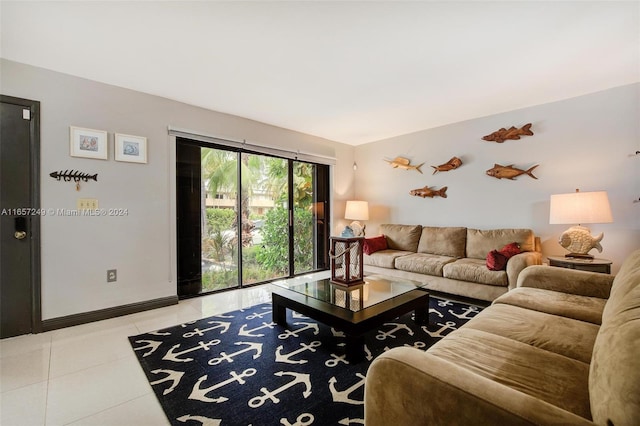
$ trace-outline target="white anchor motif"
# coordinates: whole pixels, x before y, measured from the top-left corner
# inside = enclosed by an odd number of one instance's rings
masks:
[[[219,357],[210,359],[208,362],[209,365],[217,365],[226,360],[229,363],[233,362],[233,357],[242,353],[253,350],[256,352],[253,356],[253,360],[261,357],[263,343],[243,342],[235,342],[234,345],[248,345],[243,349],[242,349],[230,354],[226,354],[225,352],[221,352]]]
[[[234,371],[230,371],[231,378],[206,388],[201,388],[199,385],[207,379],[208,375],[201,376],[195,384],[190,395],[189,395],[188,399],[198,400],[204,402],[208,402],[221,403],[227,401],[229,398],[222,396],[215,398],[211,398],[206,396],[207,393],[225,386],[231,383],[236,382],[242,385],[245,384],[244,378],[250,377],[256,374],[257,370],[253,368],[249,368],[239,374]]]
[[[407,347],[412,347],[418,349],[424,349],[427,347],[426,343],[420,341],[416,341],[413,345],[407,344],[403,345]]]
[[[134,342],[137,343],[146,343],[146,345],[135,348],[134,347],[134,351],[137,351],[146,349],[150,349],[150,350],[142,355],[144,357],[148,356],[156,350],[158,349],[158,347],[163,343],[158,341],[144,340],[138,340]]]
[[[341,355],[337,355],[333,353],[330,356],[333,358],[328,360],[325,363],[326,366],[332,368],[337,366],[341,363],[345,364],[349,364],[349,363],[346,359],[346,354]]]
[[[438,306],[442,307],[451,306],[454,304],[452,302],[448,300],[443,300],[441,299],[437,301],[438,305]]]
[[[332,396],[334,402],[348,403],[354,405],[364,405],[364,400],[358,400],[350,398],[349,395],[358,389],[365,385],[365,376],[357,372],[356,375],[360,380],[351,386],[341,391],[336,390],[335,385],[338,380],[334,377],[329,378],[329,388],[331,392]]]
[[[375,336],[377,340],[385,340],[389,337],[392,338],[396,338],[394,333],[402,329],[406,330],[410,336],[414,336],[414,332],[406,324],[396,323],[385,323],[384,326],[395,326],[390,330],[386,332],[382,330],[378,330],[379,334]]]
[[[446,335],[442,334],[442,332],[448,329],[456,329],[456,323],[452,321],[448,321],[444,324],[440,323],[436,323],[442,327],[440,329],[434,332],[429,331],[427,327],[422,325],[422,329],[432,337],[443,337]]]
[[[267,315],[272,313],[272,311],[271,310],[261,313],[254,313],[246,317],[247,320],[252,320],[258,318],[262,319],[264,317]]]
[[[345,425],[347,426],[353,424],[360,424],[364,425],[364,419],[357,419],[343,418],[345,419],[341,419],[338,423],[341,425]]]
[[[275,404],[279,403],[280,399],[275,396],[298,384],[302,384],[306,387],[302,394],[305,399],[311,395],[312,391],[311,392],[310,374],[304,374],[300,373],[279,371],[273,374],[280,377],[287,375],[294,377],[294,379],[280,387],[272,391],[270,391],[264,387],[259,390],[265,395],[261,396],[257,396],[248,401],[248,405],[252,408],[257,408],[263,405],[267,400],[271,400]]]
[[[297,312],[293,311],[292,314],[292,318],[297,319],[308,319],[310,318],[306,316]]]
[[[158,336],[168,336],[172,334],[170,332],[166,332],[154,331],[152,332],[146,333],[148,334]]]
[[[429,315],[434,314],[435,314],[439,317],[442,318],[445,316],[442,313],[435,309],[430,308],[429,311]]]
[[[368,361],[372,361],[373,357],[372,353],[366,344],[364,346],[365,357]]]
[[[221,342],[218,338],[205,343],[201,341],[198,342],[197,346],[190,348],[180,352],[174,352],[174,350],[180,347],[180,343],[175,345],[164,355],[162,359],[165,360],[177,362],[189,362],[193,360],[193,358],[178,358],[178,356],[183,355],[190,352],[196,351],[202,349],[208,351],[211,346],[215,346]]]
[[[287,354],[282,354],[283,346],[281,345],[277,347],[275,357],[275,361],[284,363],[293,364],[304,364],[308,362],[308,360],[291,360],[290,358],[300,353],[307,351],[316,352],[315,348],[321,346],[321,341],[314,341],[309,344],[300,343],[301,348]]]
[[[468,319],[472,318],[479,313],[478,308],[474,306],[463,307],[463,314],[456,314],[452,309],[448,310],[451,314],[460,319]],[[473,312],[474,315],[470,316]]]
[[[290,423],[287,418],[282,418],[280,419],[280,423],[284,426],[307,426],[312,425],[315,419],[314,416],[310,413],[303,413],[297,417],[295,422],[294,423]]]
[[[278,338],[282,340],[287,338],[293,336],[297,338],[300,332],[305,331],[309,329],[314,329],[314,335],[319,335],[319,327],[317,323],[296,322],[292,325],[300,325],[304,326],[294,330],[285,330],[285,332],[279,335],[278,334]]]
[[[185,415],[175,419],[183,423],[185,423],[190,420],[196,421],[200,422],[203,426],[219,426],[222,424],[220,419],[212,419],[202,416]]]
[[[331,332],[334,337],[346,337],[346,335],[344,332],[336,330],[335,328],[331,327]]]
[[[248,330],[246,329],[247,325],[248,324],[243,324],[238,333],[239,336],[252,337],[262,337],[264,336],[263,332],[262,334],[251,334],[254,332],[266,328],[273,329],[276,324],[275,322],[269,322],[271,323],[263,322],[262,323],[263,325],[253,329]]]
[[[200,330],[199,328],[195,328],[193,331],[182,334],[184,338],[189,338],[195,336],[203,336],[205,332],[220,328],[222,328],[220,334],[224,334],[229,328],[231,324],[230,322],[210,321],[209,320],[208,324],[215,324],[214,326]]]
[[[171,386],[163,391],[163,395],[166,395],[171,392],[176,388],[180,381],[182,377],[185,373],[183,372],[171,370],[161,369],[151,370],[151,373],[156,374],[166,373],[168,375],[156,381],[150,382],[151,385],[154,385],[162,383],[166,381],[171,381],[173,382]]]

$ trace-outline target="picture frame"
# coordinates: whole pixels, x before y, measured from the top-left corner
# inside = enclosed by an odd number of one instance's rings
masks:
[[[147,163],[147,138],[145,137],[124,134],[116,133],[115,136],[115,160],[117,161],[139,163]]]
[[[107,131],[70,126],[70,156],[77,157],[106,160],[108,159],[108,135]]]

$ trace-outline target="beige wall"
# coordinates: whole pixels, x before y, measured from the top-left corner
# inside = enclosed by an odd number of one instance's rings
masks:
[[[517,110],[410,134],[356,147],[355,157],[359,167],[356,173],[356,197],[370,202],[371,219],[368,223],[368,235],[376,235],[378,224],[387,222],[441,226],[454,225],[480,228],[509,227],[531,228],[541,237],[545,255],[566,254],[556,239],[569,226],[548,224],[549,198],[551,194],[573,192],[577,187],[582,191],[604,190],[608,192],[614,219],[614,223],[589,225],[593,234],[605,232],[602,254],[593,249],[592,254],[613,260],[614,273],[627,254],[640,246],[640,203],[632,203],[640,197],[640,156],[631,155],[640,149],[640,84],[634,84],[563,101]],[[481,137],[502,127],[521,126],[531,121],[535,135],[500,143],[482,141]],[[523,175],[513,181],[496,179],[485,174],[496,163],[526,169],[539,163],[534,173],[538,180]],[[409,190],[426,186],[438,187],[447,186],[448,199],[410,197]],[[391,168],[383,158],[408,157],[414,165],[424,162],[423,174]],[[461,158],[464,164],[458,169],[433,175],[431,166],[444,163],[454,156]]]
[[[43,208],[75,209],[77,198],[98,198],[100,208],[125,208],[129,215],[121,217],[77,217],[47,216],[42,218],[42,318],[47,319],[176,295],[175,210],[175,138],[168,136],[167,125],[293,151],[336,157],[338,163],[333,167],[334,199],[334,227],[339,228],[343,221],[344,200],[353,196],[353,147],[238,117],[206,110],[162,98],[1,59],[1,94],[41,101],[41,195]],[[69,157],[69,125],[109,131],[109,161]],[[148,164],[115,162],[113,158],[113,136],[116,132],[148,137]],[[58,182],[48,176],[52,171],[76,168],[83,172],[98,173],[98,182],[83,183],[79,193],[73,183]],[[106,269],[118,269],[118,283],[106,284]]]

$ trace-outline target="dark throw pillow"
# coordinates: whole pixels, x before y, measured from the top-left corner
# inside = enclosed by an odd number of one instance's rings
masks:
[[[488,269],[494,271],[505,270],[509,258],[517,254],[521,253],[519,244],[514,242],[506,245],[500,250],[493,250],[488,253],[486,260],[486,265]]]
[[[386,237],[383,235],[379,235],[381,236],[369,238],[365,238],[364,242],[363,251],[365,254],[370,255],[378,251],[388,249]]]

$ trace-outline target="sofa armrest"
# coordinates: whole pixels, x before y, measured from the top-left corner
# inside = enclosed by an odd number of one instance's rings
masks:
[[[606,299],[609,297],[610,292],[614,276],[606,274],[555,267],[543,266],[532,266],[522,271],[518,278],[517,287],[531,287],[578,295]]]
[[[511,257],[508,261],[506,269],[508,280],[508,286],[509,290],[516,288],[518,278],[520,274],[526,267],[534,265],[542,265],[542,254],[539,252],[532,251],[530,252],[523,252]]]
[[[592,423],[574,414],[481,376],[475,374],[455,364],[423,351],[413,348],[399,347],[386,352],[375,359],[368,370],[365,387],[365,426],[411,425],[459,425],[482,424],[527,425],[544,424],[585,425]]]

